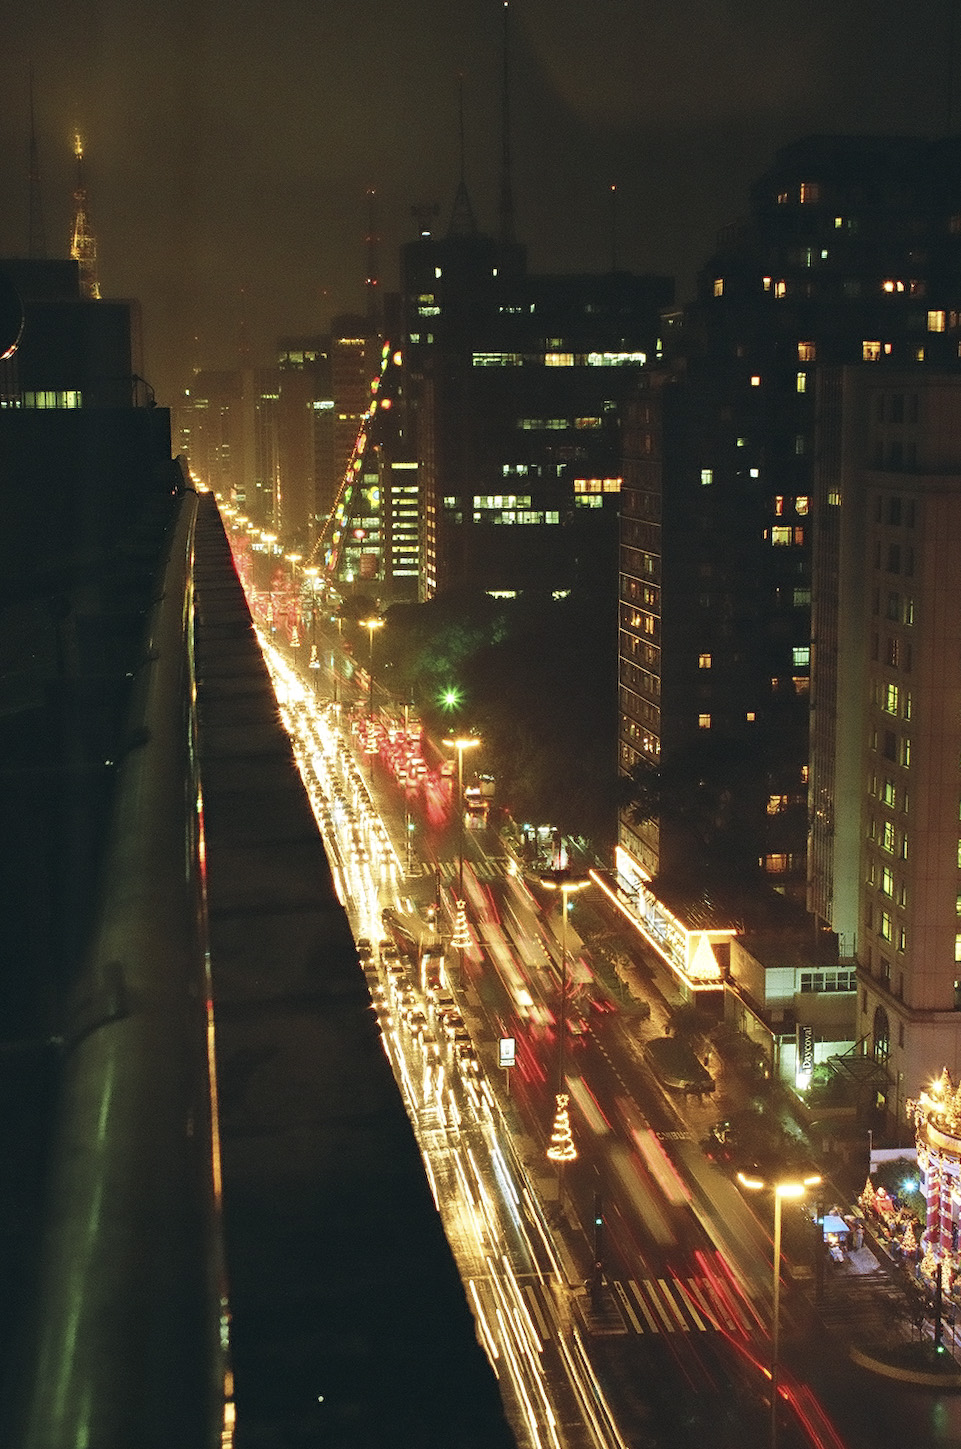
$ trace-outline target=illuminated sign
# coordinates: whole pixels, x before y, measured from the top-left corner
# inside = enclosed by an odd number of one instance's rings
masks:
[[[509,1068],[515,1066],[516,1046],[516,1039],[512,1037],[503,1037],[499,1039],[499,1066],[503,1068]]]

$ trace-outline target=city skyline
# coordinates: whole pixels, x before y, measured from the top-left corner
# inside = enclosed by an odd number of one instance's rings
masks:
[[[460,106],[463,114],[463,174],[481,230],[496,232],[502,151],[503,6],[491,0],[449,12],[432,1],[368,10],[362,31],[346,7],[326,7],[321,18],[293,4],[280,11],[169,4],[143,24],[111,0],[85,10],[60,2],[39,13],[9,13],[4,121],[8,144],[0,164],[0,184],[10,203],[0,233],[0,253],[24,254],[28,239],[30,71],[48,255],[66,255],[74,185],[73,135],[83,133],[90,224],[97,241],[103,295],[137,297],[143,305],[146,370],[161,402],[172,403],[194,367],[235,366],[244,333],[254,362],[268,361],[279,335],[322,331],[337,312],[363,311],[371,189],[382,287],[395,288],[399,247],[418,231],[412,208],[436,205],[435,231],[445,232],[461,170]],[[668,24],[614,0],[592,7],[588,29],[579,7],[518,0],[509,10],[510,152],[517,239],[529,247],[531,268],[543,272],[598,272],[610,267],[675,276],[678,302],[685,302],[721,228],[744,214],[749,184],[783,143],[814,131],[939,134],[954,123],[949,58],[957,43],[946,4],[932,0],[906,42],[897,11],[854,0],[797,13],[786,5],[744,4],[728,15],[694,0]]]

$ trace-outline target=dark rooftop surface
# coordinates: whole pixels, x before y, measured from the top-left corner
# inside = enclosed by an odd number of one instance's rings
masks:
[[[213,498],[201,499],[197,556],[199,713],[223,1160],[226,1252],[232,1312],[239,1445],[324,1445],[328,1449],[416,1445],[419,1449],[512,1446],[493,1375],[475,1337],[473,1321],[426,1179],[415,1140],[390,1071],[349,928],[275,702]]]

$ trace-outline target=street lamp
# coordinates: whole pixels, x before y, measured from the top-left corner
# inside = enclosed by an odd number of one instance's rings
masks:
[[[568,868],[558,868],[541,876],[541,882],[547,889],[560,891],[562,900],[561,946],[561,978],[558,1047],[558,1072],[554,1119],[551,1138],[546,1154],[548,1159],[556,1164],[558,1179],[558,1208],[563,1209],[563,1170],[566,1163],[576,1160],[577,1152],[571,1133],[568,1109],[569,1097],[566,1091],[565,1069],[567,974],[567,925],[569,897],[591,883],[589,877],[573,875]]]
[[[368,630],[369,640],[369,699],[368,716],[372,721],[373,715],[373,642],[374,632],[384,624],[384,619],[378,616],[374,616],[366,620],[361,621],[361,625]]]
[[[770,1442],[771,1449],[777,1449],[778,1427],[778,1386],[780,1319],[780,1275],[782,1202],[784,1198],[797,1199],[802,1198],[808,1188],[820,1184],[822,1180],[820,1175],[809,1175],[800,1180],[784,1180],[771,1182],[738,1171],[737,1179],[746,1188],[756,1191],[771,1187],[774,1193],[773,1295],[772,1341],[771,1354],[771,1397]]]
[[[373,616],[361,622],[363,627],[368,630],[369,640],[369,689],[368,712],[368,748],[370,752],[370,767],[371,781],[373,781],[375,752],[373,746],[373,639],[375,630],[383,626],[385,620],[378,616]]]
[[[464,813],[463,780],[463,750],[480,745],[480,738],[476,736],[459,736],[452,738],[448,738],[443,741],[445,746],[456,749],[458,761],[458,807],[460,819],[459,839],[458,900],[463,899],[464,824],[463,817]]]
[[[567,928],[568,904],[570,896],[591,884],[590,877],[574,875],[568,868],[559,868],[540,876],[541,884],[547,889],[560,891],[562,899],[560,1019],[557,1092],[561,1095],[565,1090],[564,1059],[565,1054],[567,979]]]

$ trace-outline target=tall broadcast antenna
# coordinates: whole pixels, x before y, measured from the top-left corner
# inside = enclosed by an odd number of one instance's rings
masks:
[[[85,298],[98,300],[101,296],[97,270],[97,250],[95,238],[89,230],[87,214],[87,199],[83,171],[83,144],[80,135],[76,134],[74,140],[74,152],[77,162],[76,185],[74,192],[74,218],[70,251],[71,258],[79,263],[81,292]]]

